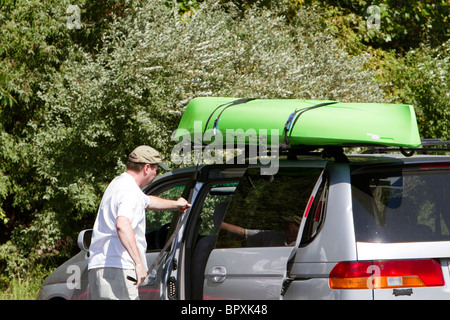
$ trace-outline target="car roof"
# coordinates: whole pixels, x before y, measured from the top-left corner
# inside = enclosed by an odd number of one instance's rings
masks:
[[[382,165],[410,165],[428,163],[445,162],[450,163],[450,156],[446,155],[415,155],[408,157],[401,154],[390,153],[386,154],[346,154],[349,161],[349,165],[359,167],[363,166]],[[197,167],[191,166],[177,169],[165,173],[157,177],[154,182],[170,179],[174,177],[188,177],[198,170],[202,177],[200,180],[206,179],[205,174],[215,170],[221,171],[225,169],[243,171],[250,165],[247,164],[202,164]],[[336,162],[332,159],[324,159],[318,154],[312,155],[298,155],[295,160],[289,159],[283,155],[279,157],[279,165],[283,167],[296,166],[306,164],[313,166],[325,167],[327,163]],[[259,164],[249,166],[256,167],[261,166]]]

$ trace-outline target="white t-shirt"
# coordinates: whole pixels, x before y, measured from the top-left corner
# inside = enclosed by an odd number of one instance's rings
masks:
[[[91,243],[89,250],[90,251],[88,269],[108,267],[127,269],[135,269],[134,262],[121,242],[118,236],[116,226],[116,220],[118,216],[123,216],[129,219],[135,234],[136,242],[144,264],[147,270],[147,265],[145,257],[146,246],[145,229],[145,210],[149,203],[149,197],[144,194],[135,181],[132,176],[125,172],[110,183],[105,192],[102,199],[94,226]]]

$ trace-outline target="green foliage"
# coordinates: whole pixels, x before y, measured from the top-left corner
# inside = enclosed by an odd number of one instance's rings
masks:
[[[450,2],[443,0],[432,1],[428,0],[405,0],[401,1],[395,0],[386,0],[380,2],[379,6],[381,11],[380,29],[382,36],[374,39],[375,42],[382,46],[385,41],[385,47],[391,47],[397,49],[401,48],[406,49],[419,47],[421,43],[425,42],[429,43],[433,46],[437,46],[450,37]],[[363,7],[372,4],[369,2],[363,1]]]
[[[386,66],[383,73],[384,80],[392,84],[387,88],[388,93],[398,101],[410,104],[414,106],[417,114],[420,133],[423,138],[439,138],[445,140],[450,139],[450,96],[449,87],[450,81],[449,77],[450,71],[450,40],[441,45],[440,47],[434,48],[424,45],[416,50],[410,51],[403,58],[395,59],[391,57],[386,60]]]
[[[37,297],[40,289],[45,278],[48,274],[48,270],[43,270],[40,268],[36,267],[34,271],[32,276],[27,276],[26,278],[10,279],[0,279],[0,283],[2,282],[7,283],[7,286],[1,286],[0,300],[35,300]]]
[[[321,23],[327,26],[328,30],[338,37],[342,37],[361,50],[361,44],[388,49],[394,49],[400,52],[405,52],[412,48],[417,48],[423,43],[429,43],[432,47],[436,47],[447,40],[450,36],[450,2],[446,0],[381,0],[377,2],[362,0],[342,0],[337,3],[333,1],[307,0],[290,0],[294,9],[303,6],[316,6],[323,14]],[[379,24],[377,28],[369,29],[367,25],[372,22],[376,14]],[[377,12],[374,12],[371,6],[377,6]]]
[[[49,177],[41,174],[41,167],[52,161],[53,156],[44,159],[46,150],[41,150],[39,143],[35,144],[37,134],[40,130],[48,111],[44,101],[41,97],[43,91],[54,76],[61,72],[61,67],[65,61],[73,61],[81,58],[83,52],[94,52],[100,43],[98,40],[115,14],[114,8],[120,16],[124,6],[131,1],[96,1],[96,5],[79,0],[81,29],[69,29],[67,23],[69,15],[67,11],[70,1],[51,1],[17,0],[15,1],[2,1],[0,15],[0,97],[0,244],[0,270],[11,276],[26,276],[22,271],[27,270],[36,263],[63,253],[63,257],[69,255],[71,245],[65,245],[67,235],[72,238],[74,233],[68,232],[71,218],[66,217],[77,209],[66,204],[66,197],[60,193],[56,194],[48,182]],[[76,192],[77,197],[87,204],[92,197],[91,193],[82,188],[82,192]],[[73,186],[69,184],[65,187],[68,191]],[[71,183],[75,184],[76,179],[71,179]],[[105,10],[111,10],[108,14]]]

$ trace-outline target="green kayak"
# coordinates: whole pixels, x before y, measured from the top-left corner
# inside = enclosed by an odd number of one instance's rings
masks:
[[[264,136],[268,143],[278,143],[293,146],[356,146],[379,145],[415,148],[421,144],[414,110],[412,106],[399,104],[365,103],[344,103],[332,101],[299,100],[293,99],[244,99],[224,97],[199,97],[190,101],[183,114],[176,132],[173,137],[177,142],[183,137],[189,136],[192,142],[197,143],[200,138],[203,144],[208,144],[212,142],[226,144],[232,143],[229,137],[234,137],[236,142],[241,136],[257,135],[257,140],[247,139],[247,144],[257,143],[258,139]]]

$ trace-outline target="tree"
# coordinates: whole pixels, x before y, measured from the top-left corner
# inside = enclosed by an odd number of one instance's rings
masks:
[[[450,56],[450,40],[435,48],[431,48],[427,45],[423,45],[419,48],[408,52],[404,57],[395,59],[389,58],[386,61],[386,66],[382,74],[383,80],[392,84],[385,89],[396,101],[413,105],[416,110],[420,132],[422,138],[437,138],[445,140],[450,139],[449,129],[450,127],[450,96],[449,92]]]
[[[51,188],[46,182],[46,178],[40,172],[40,166],[44,166],[46,162],[38,164],[38,158],[44,151],[34,144],[35,135],[39,132],[48,110],[42,97],[43,90],[52,78],[61,71],[61,66],[67,61],[81,59],[83,52],[95,53],[101,45],[101,36],[115,16],[121,16],[128,6],[132,7],[132,1],[97,1],[92,4],[88,1],[78,1],[79,13],[68,10],[71,3],[67,1],[3,0],[0,15],[0,188],[0,244],[0,268],[5,272],[16,274],[14,267],[21,265],[25,268],[33,264],[44,256],[56,256],[67,247],[65,243],[65,223],[59,219],[65,215],[46,196]],[[72,29],[68,27],[68,20],[74,13],[81,23],[82,29]]]
[[[336,36],[346,39],[357,48],[363,51],[365,46],[370,46],[387,50],[394,49],[400,53],[404,53],[412,49],[420,47],[422,43],[427,43],[432,47],[438,47],[450,37],[450,2],[443,0],[430,1],[426,0],[382,0],[377,2],[362,0],[321,1],[317,0],[291,0],[293,8],[304,6],[316,7],[323,13],[321,23]]]

